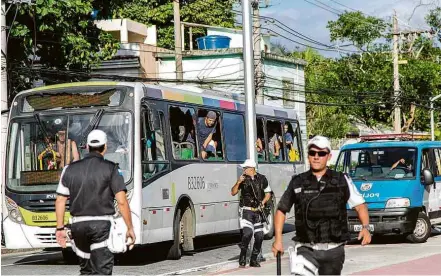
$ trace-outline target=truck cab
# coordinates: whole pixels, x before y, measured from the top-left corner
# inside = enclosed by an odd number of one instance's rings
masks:
[[[370,231],[375,235],[396,234],[406,236],[411,242],[420,243],[424,242],[430,237],[432,225],[441,224],[441,142],[431,141],[368,141],[342,146],[336,165],[336,170],[346,173],[353,181],[367,203],[370,219]],[[355,210],[348,210],[348,223],[350,232],[354,234],[362,230]]]

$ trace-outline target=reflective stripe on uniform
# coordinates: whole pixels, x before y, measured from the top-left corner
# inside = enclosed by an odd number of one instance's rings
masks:
[[[240,219],[240,224],[241,228],[247,227],[248,228],[252,229],[254,232],[254,227],[252,223],[249,221],[245,219]]]
[[[108,246],[108,243],[106,239],[105,241],[97,243],[91,244],[90,246],[90,250],[92,251],[98,249],[103,248]]]
[[[75,223],[87,221],[91,221],[104,220],[111,221],[113,218],[113,216],[109,215],[105,216],[81,216],[71,217],[71,223]]]
[[[75,246],[74,240],[69,241],[71,242],[71,246],[73,251],[75,252],[78,257],[85,259],[90,259],[90,253],[87,253],[81,250]]]

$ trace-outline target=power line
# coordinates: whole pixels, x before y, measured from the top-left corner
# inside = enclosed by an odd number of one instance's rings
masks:
[[[313,5],[327,11],[336,15],[339,16],[342,14],[338,13],[337,13],[327,8],[321,6],[317,4],[307,0],[304,0],[304,1]]]

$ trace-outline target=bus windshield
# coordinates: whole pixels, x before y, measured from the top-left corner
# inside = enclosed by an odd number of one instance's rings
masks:
[[[411,179],[415,177],[416,153],[417,152],[416,148],[394,147],[390,147],[386,148],[371,148],[348,150],[343,151],[340,155],[337,165],[337,167],[342,168],[345,163],[344,171],[349,173],[350,177],[355,180],[362,180]],[[344,157],[346,160],[343,164],[343,159]]]
[[[90,126],[95,122],[95,129],[103,130],[108,135],[107,150],[104,158],[119,164],[124,179],[127,183],[131,177],[131,163],[132,141],[130,137],[133,137],[131,113],[127,112],[103,112],[98,121],[95,113],[60,115],[37,115],[27,118],[13,119],[11,123],[7,167],[7,186],[12,190],[24,192],[32,192],[55,191],[63,168],[71,163],[84,157],[88,152],[85,143]]]

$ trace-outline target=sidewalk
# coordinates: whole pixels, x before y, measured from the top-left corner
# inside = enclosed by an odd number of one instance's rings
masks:
[[[364,247],[357,245],[347,245],[345,249],[346,255],[345,263],[342,273],[344,275],[441,275],[441,234],[430,238],[426,243],[422,244],[399,243],[393,244],[374,244]],[[262,268],[252,268],[248,266],[244,268],[239,268],[237,262],[225,264],[221,266],[212,268],[202,273],[205,275],[276,275],[276,259],[270,254],[264,254],[268,261],[261,263]],[[281,259],[281,269],[282,275],[289,275],[289,264],[288,255],[286,252]]]
[[[345,268],[343,271],[344,275],[441,275],[441,254],[437,254],[429,257],[426,257],[415,260],[400,263],[392,265],[387,265],[374,269],[359,271],[355,273],[345,273]],[[276,259],[272,259],[261,264],[262,268],[253,268],[249,267],[243,268],[232,268],[215,272],[208,273],[205,275],[276,275]],[[287,257],[281,259],[282,263],[281,268],[282,275],[289,275],[289,261]]]

